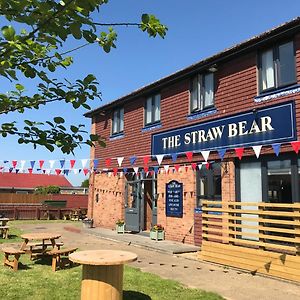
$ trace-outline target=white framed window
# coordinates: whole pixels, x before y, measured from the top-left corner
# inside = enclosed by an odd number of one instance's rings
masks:
[[[260,91],[263,92],[296,83],[296,70],[295,59],[294,46],[292,41],[284,43],[275,45],[274,47],[270,48],[259,53],[259,83]]]
[[[145,108],[145,125],[149,125],[157,123],[161,122],[160,121],[160,106],[161,98],[160,94],[156,94],[156,95],[151,96],[146,99]]]
[[[194,77],[193,78],[191,83],[190,98],[190,111],[193,112],[200,111],[214,106],[214,74],[212,73],[207,73],[203,74],[198,74]]]
[[[112,135],[116,134],[121,133],[124,131],[124,108],[118,108],[113,111],[112,120]]]

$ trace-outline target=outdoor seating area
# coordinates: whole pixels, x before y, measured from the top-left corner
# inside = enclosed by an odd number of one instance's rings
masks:
[[[19,248],[15,247],[3,247],[2,251],[4,254],[4,266],[12,267],[14,271],[18,271],[19,260],[20,256],[24,254],[28,254],[31,260],[39,258],[52,257],[52,270],[56,272],[57,267],[62,268],[67,265],[71,265],[69,259],[69,255],[77,250],[77,248],[69,248],[61,249],[61,247],[65,245],[62,241],[58,240],[61,236],[61,234],[45,232],[40,232],[36,233],[30,233],[22,234],[21,237],[23,241]]]

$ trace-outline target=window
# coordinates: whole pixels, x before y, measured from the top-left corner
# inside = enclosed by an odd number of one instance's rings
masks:
[[[112,135],[120,133],[122,133],[124,129],[124,108],[120,108],[115,110],[114,110],[113,114],[112,123]]]
[[[208,73],[204,74],[199,74],[197,75],[192,79],[190,95],[191,105],[191,112],[194,112],[198,111],[214,106],[214,74],[212,73]]]
[[[161,99],[160,94],[158,94],[147,98],[145,108],[145,125],[149,125],[151,124],[160,122],[160,101]]]
[[[296,82],[296,76],[295,59],[293,42],[289,42],[287,43],[279,44],[272,48],[264,51],[260,53],[260,91],[265,91],[282,87],[292,84]]]
[[[221,174],[221,167],[219,163],[213,163],[208,171],[204,165],[202,165],[201,170],[197,170],[197,204],[196,202],[197,207],[201,207],[202,203],[201,205],[202,200],[208,200],[213,201],[213,200],[217,201],[221,201],[222,197]]]

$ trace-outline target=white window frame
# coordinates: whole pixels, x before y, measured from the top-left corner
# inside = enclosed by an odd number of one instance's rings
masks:
[[[215,76],[213,72],[207,72],[209,73],[198,74],[192,78],[190,92],[190,113],[192,113],[205,110],[211,108],[215,106],[215,101],[214,97],[215,89]],[[212,82],[209,87],[206,80],[208,79],[211,78]]]
[[[122,107],[123,108],[118,108],[113,110],[112,114],[111,131],[111,135],[115,135],[118,134],[123,133],[124,129],[124,108]]]
[[[144,125],[147,126],[155,124],[160,123],[161,117],[160,119],[161,103],[161,96],[160,94],[156,94],[147,98],[145,102],[144,115]]]

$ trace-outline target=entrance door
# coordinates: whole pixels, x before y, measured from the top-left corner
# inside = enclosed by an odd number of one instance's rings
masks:
[[[141,193],[141,183],[140,179],[135,181],[127,181],[125,187],[125,214],[126,230],[131,231],[139,232],[141,228],[140,229],[141,211],[141,201],[142,197]]]

